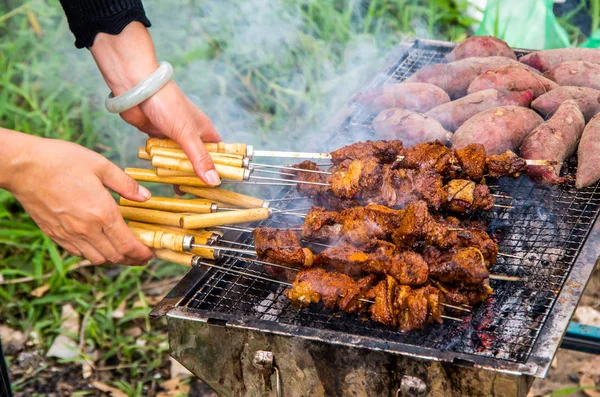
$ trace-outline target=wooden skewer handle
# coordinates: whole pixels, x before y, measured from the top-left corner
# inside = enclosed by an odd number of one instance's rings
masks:
[[[167,249],[154,249],[153,251],[155,256],[160,259],[170,262],[177,263],[191,268],[194,256],[192,253],[184,253],[171,251]]]
[[[138,149],[138,158],[144,160],[151,160],[151,155],[147,152],[145,148],[144,149],[143,147]]]
[[[131,221],[127,224],[133,227],[145,229],[155,231],[172,231],[188,235],[192,235],[195,239],[195,243],[203,245],[206,245],[212,242],[217,242],[221,235],[211,232],[203,230],[186,230],[178,227],[164,226],[157,225]]]
[[[148,223],[164,225],[179,227],[182,215],[174,213],[162,211],[140,208],[120,206],[121,213],[124,219]]]
[[[216,143],[203,143],[208,152],[230,154],[246,157],[251,157],[247,155],[247,145],[243,143],[227,143],[220,142]],[[148,138],[146,145],[146,149],[149,154],[152,147],[161,147],[181,149],[181,146],[177,143],[168,139]]]
[[[266,208],[255,208],[236,211],[220,212],[210,214],[188,215],[183,215],[181,218],[181,227],[185,229],[190,229],[205,228],[214,226],[243,223],[257,221],[268,219],[269,215],[269,210]]]
[[[247,168],[249,164],[247,159],[241,156],[228,154],[209,152],[209,154],[215,164],[218,164],[241,168],[243,167]],[[158,156],[189,160],[187,154],[180,149],[159,147],[152,147],[150,150],[150,157]],[[145,149],[143,149],[145,154]]]
[[[197,177],[195,173],[181,171],[162,168],[156,168],[155,171],[156,175],[162,177],[190,177],[195,178]]]
[[[183,185],[199,187],[211,187],[197,177],[173,176],[158,176],[153,170],[134,168],[126,168],[124,172],[137,181],[158,183],[178,185]]]
[[[120,197],[120,205],[124,206],[151,209],[165,211],[174,212],[207,213],[216,212],[217,206],[215,203],[208,200],[200,199],[194,199],[190,200],[182,199],[158,197],[152,197],[144,202],[138,202]]]
[[[262,199],[222,189],[216,188],[194,187],[181,185],[180,188],[183,192],[195,195],[195,196],[228,204],[234,207],[243,208],[255,208],[268,207],[268,202]]]
[[[171,231],[166,232],[162,231],[154,231],[142,228],[138,228],[131,225],[128,225],[130,229],[138,239],[145,245],[149,247],[158,249],[165,248],[173,251],[184,252],[186,235],[184,234]]]
[[[194,171],[191,161],[184,159],[180,159],[155,155],[152,158],[152,166],[159,168],[163,168],[193,173]],[[215,169],[222,178],[241,181],[248,178],[250,172],[246,169],[219,164],[215,164]]]

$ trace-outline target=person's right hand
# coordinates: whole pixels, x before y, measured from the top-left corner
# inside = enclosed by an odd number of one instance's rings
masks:
[[[57,140],[40,138],[12,132],[8,132],[15,139],[22,139],[26,150],[21,150],[16,158],[8,158],[8,162],[12,162],[11,174],[4,187],[12,193],[45,234],[72,254],[78,256],[83,256],[95,264],[111,263],[133,265],[143,265],[153,256],[152,251],[136,239],[123,220],[117,204],[106,188],[109,188],[127,199],[138,201],[146,201],[150,196],[150,192],[124,173],[121,169],[99,154],[73,143]],[[6,130],[1,130],[0,134],[4,134]]]

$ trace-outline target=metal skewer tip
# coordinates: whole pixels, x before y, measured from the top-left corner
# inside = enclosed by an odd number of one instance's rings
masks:
[[[522,257],[515,255],[508,254],[504,253],[499,253],[501,252],[497,253],[498,256],[511,258],[520,260],[524,260],[525,258],[526,257]]]
[[[521,279],[520,277],[512,276],[501,275],[497,275],[493,274],[495,275],[491,275],[488,277],[492,280],[504,281],[515,282],[521,281]]]

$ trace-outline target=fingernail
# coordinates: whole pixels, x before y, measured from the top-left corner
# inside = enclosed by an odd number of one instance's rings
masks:
[[[214,186],[220,185],[221,182],[218,173],[214,170],[210,170],[205,173],[205,177],[206,179],[209,183],[210,184]]]
[[[138,195],[147,200],[148,199],[151,197],[151,192],[146,188],[140,185],[138,187]]]

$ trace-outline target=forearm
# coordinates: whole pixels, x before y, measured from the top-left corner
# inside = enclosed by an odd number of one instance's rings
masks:
[[[41,138],[36,137],[3,128],[0,128],[0,162],[0,188],[12,191],[19,174],[27,164],[29,158],[31,157],[29,151],[35,142]]]

